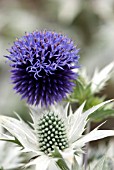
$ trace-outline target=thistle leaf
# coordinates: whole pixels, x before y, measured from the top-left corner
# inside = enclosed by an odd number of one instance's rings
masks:
[[[108,157],[104,156],[97,162],[97,163],[94,168],[93,170],[113,170],[114,168],[114,163],[112,159]]]
[[[112,71],[114,67],[114,63],[110,63],[109,65],[104,68],[99,72],[97,71],[99,70],[96,70],[92,79],[92,83],[91,88],[92,93],[97,93],[101,91],[99,90],[102,90],[106,84],[109,79],[110,79]]]
[[[35,151],[39,150],[37,148],[36,137],[33,131],[24,121],[9,117],[5,116],[0,116],[0,122],[1,126],[8,130],[17,140],[18,138],[18,141],[15,142],[18,142],[19,141],[19,146],[20,144],[24,147],[28,149],[28,151],[31,150]]]
[[[114,109],[106,109],[106,111],[103,107],[102,109],[100,109],[91,114],[89,117],[92,121],[97,122],[102,121],[102,120],[111,116],[114,116]]]
[[[105,162],[105,157],[102,157],[95,166],[93,170],[104,170],[103,168],[104,160]]]
[[[83,167],[80,167],[75,157],[74,158],[71,170],[84,170]]]

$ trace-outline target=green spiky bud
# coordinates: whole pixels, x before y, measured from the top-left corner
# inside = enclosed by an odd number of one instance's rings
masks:
[[[58,147],[61,150],[63,150],[68,147],[68,140],[66,135],[66,131],[64,123],[58,116],[59,115],[55,115],[55,114],[50,112],[50,113],[43,115],[42,119],[41,117],[38,124],[38,130],[39,144],[41,151],[42,151],[47,154],[47,153],[49,154],[52,150],[53,152],[54,147]]]

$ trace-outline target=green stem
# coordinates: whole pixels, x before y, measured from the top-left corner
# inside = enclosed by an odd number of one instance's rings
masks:
[[[61,170],[70,170],[67,165],[63,159],[60,159],[56,162],[57,164]]]
[[[67,165],[61,154],[60,154],[58,149],[55,147],[53,153],[52,152],[52,157],[57,159],[56,163],[61,170],[70,170]]]

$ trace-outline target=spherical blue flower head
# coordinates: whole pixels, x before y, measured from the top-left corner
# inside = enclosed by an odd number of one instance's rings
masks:
[[[79,55],[78,54],[79,49],[74,46],[73,41],[66,37],[62,35],[55,32],[47,31],[43,31],[39,32],[35,31],[32,33],[27,33],[21,38],[16,40],[10,50],[7,50],[11,53],[7,57],[11,61],[12,73],[12,79],[14,84],[15,84],[14,88],[16,92],[21,94],[22,98],[26,98],[28,103],[37,105],[40,103],[47,106],[55,102],[61,101],[67,94],[71,92],[74,85],[73,80],[77,79],[77,74],[72,70],[79,67],[78,64]]]

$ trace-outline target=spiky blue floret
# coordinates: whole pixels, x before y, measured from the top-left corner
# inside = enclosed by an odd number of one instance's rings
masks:
[[[11,61],[12,73],[12,79],[14,84],[15,84],[14,88],[16,92],[21,94],[22,98],[26,98],[28,103],[37,105],[41,102],[42,105],[48,105],[61,100],[66,97],[67,93],[71,92],[74,85],[72,81],[77,78],[77,74],[72,70],[79,67],[78,64],[79,55],[78,54],[79,50],[74,45],[73,41],[66,37],[61,34],[55,32],[47,31],[43,31],[39,32],[35,31],[32,33],[27,33],[21,38],[16,40],[13,46],[8,51],[11,53],[7,57]]]

